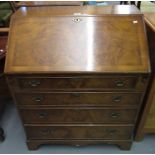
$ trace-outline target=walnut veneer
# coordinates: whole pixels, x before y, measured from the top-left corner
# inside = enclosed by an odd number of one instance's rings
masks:
[[[97,7],[80,6],[82,7],[48,7],[19,9],[13,16],[11,20],[8,50],[6,61],[5,71],[8,83],[17,106],[27,135],[27,144],[29,149],[35,149],[42,144],[63,144],[80,145],[106,143],[119,145],[123,149],[130,149],[132,142],[133,133],[143,98],[147,85],[150,71],[149,58],[144,26],[143,15],[133,6],[117,6]],[[128,9],[129,12],[122,11],[122,7]]]

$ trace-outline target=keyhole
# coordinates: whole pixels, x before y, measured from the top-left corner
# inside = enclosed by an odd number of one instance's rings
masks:
[[[75,18],[73,21],[77,23],[81,21],[81,19],[79,18]]]

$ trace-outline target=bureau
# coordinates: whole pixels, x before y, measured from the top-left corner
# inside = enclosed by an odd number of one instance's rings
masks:
[[[132,143],[132,139],[135,127],[149,78],[150,70],[148,51],[143,20],[143,15],[133,6],[117,6],[97,7],[93,6],[61,7],[50,7],[20,9],[14,14],[11,20],[8,49],[5,67],[5,72],[8,84],[11,91],[25,129],[28,148],[32,150],[43,144],[67,144],[74,145],[99,144],[103,143],[110,144],[117,144],[123,149],[130,149]],[[126,13],[126,9],[131,11]]]
[[[139,121],[136,134],[136,140],[138,141],[142,140],[145,134],[154,133],[155,133],[155,94],[154,96],[155,88],[155,60],[154,62],[155,56],[155,47],[154,43],[155,37],[155,13],[145,13],[145,20],[147,32],[148,41],[150,54],[151,62],[152,73],[150,82],[145,101],[147,103],[142,112],[140,121]]]

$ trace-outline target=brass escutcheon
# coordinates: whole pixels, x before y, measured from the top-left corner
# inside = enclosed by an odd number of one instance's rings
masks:
[[[81,21],[83,20],[79,18],[75,18],[72,20],[76,23],[80,22]]]

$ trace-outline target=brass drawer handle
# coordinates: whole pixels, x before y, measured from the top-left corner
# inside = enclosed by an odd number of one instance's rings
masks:
[[[115,81],[116,86],[119,87],[124,87],[125,86],[125,82],[120,80],[116,80],[118,81]]]
[[[107,130],[108,134],[113,135],[117,133],[117,130],[115,129],[109,129]]]
[[[113,118],[119,118],[121,114],[119,113],[112,113],[111,116]]]
[[[47,117],[48,113],[46,112],[40,112],[38,115],[40,116],[38,117],[42,119]]]
[[[44,97],[42,96],[39,96],[35,97],[34,101],[35,99],[35,102],[39,103],[44,100]]]
[[[36,87],[40,85],[40,81],[38,80],[31,80],[29,83],[30,86],[32,87]]]
[[[43,131],[42,129],[40,133],[43,135],[48,135],[52,132],[48,129],[43,129]]]
[[[113,104],[114,103],[117,103],[122,101],[122,96],[114,96],[112,99]]]

